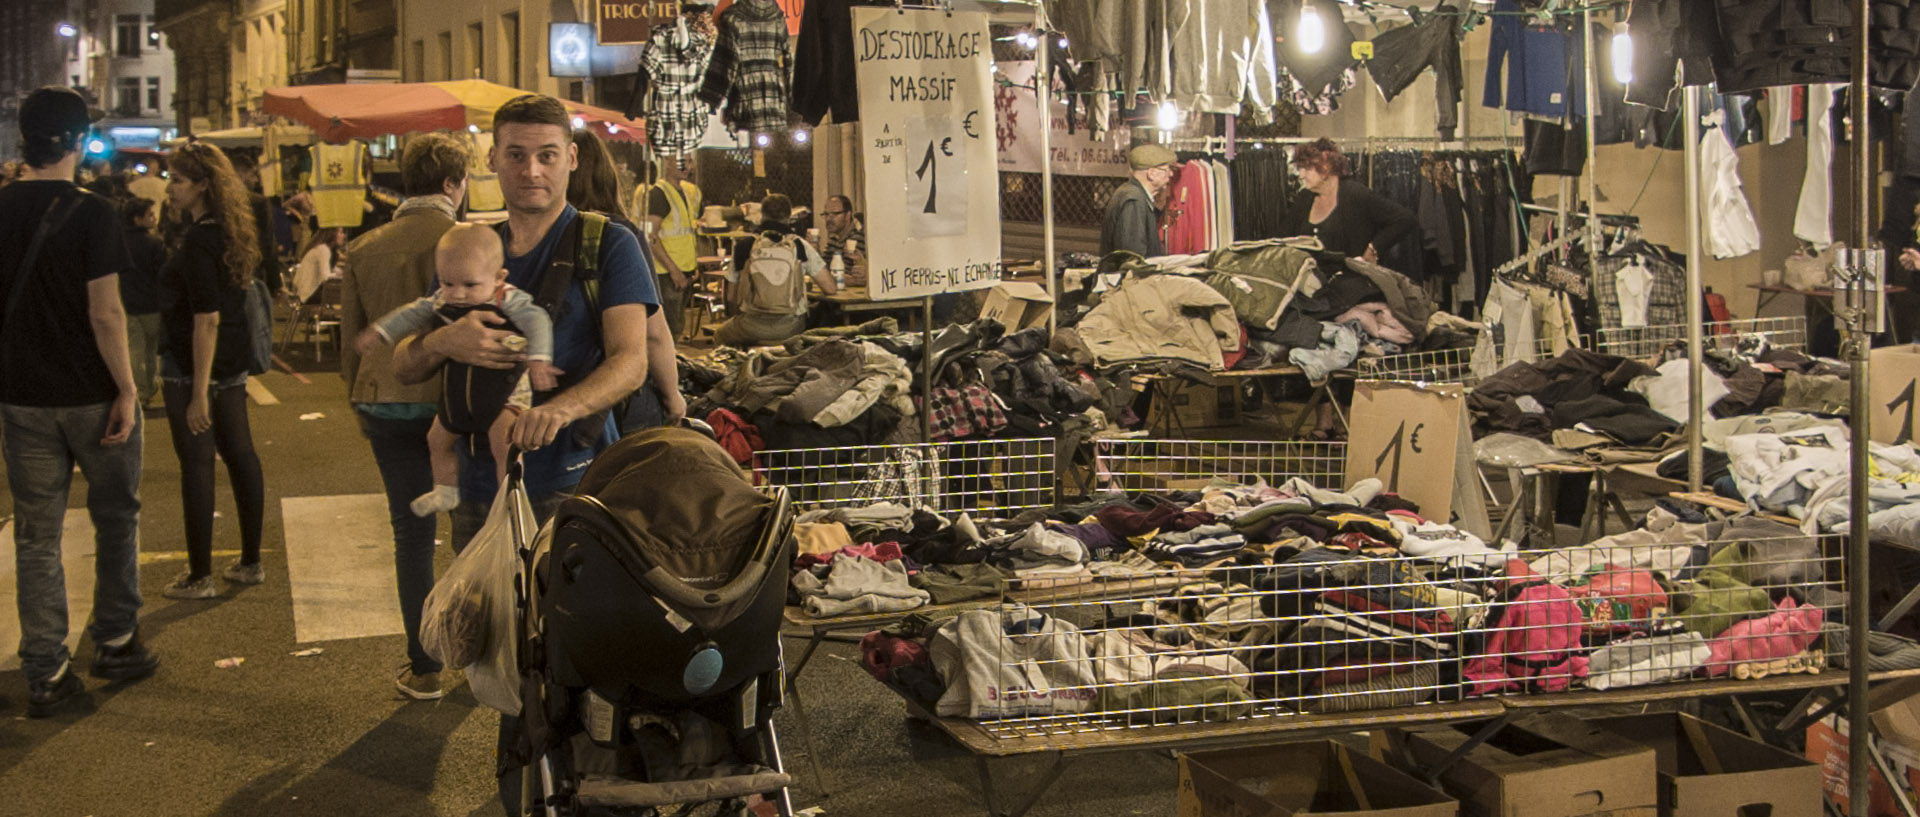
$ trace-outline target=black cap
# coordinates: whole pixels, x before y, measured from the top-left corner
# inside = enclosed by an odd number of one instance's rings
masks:
[[[71,88],[55,86],[46,86],[31,92],[21,104],[18,111],[19,128],[22,134],[31,137],[77,136],[86,132],[92,123],[100,118],[98,112],[90,111],[83,97]]]

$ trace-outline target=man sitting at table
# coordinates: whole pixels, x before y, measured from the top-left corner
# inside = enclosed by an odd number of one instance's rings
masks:
[[[828,197],[827,205],[820,211],[823,230],[820,235],[820,253],[830,261],[837,252],[843,256],[847,268],[846,279],[849,284],[860,286],[866,285],[866,238],[863,227],[858,220],[849,197],[837,194]]]
[[[810,277],[824,294],[831,295],[838,291],[823,258],[789,226],[791,201],[783,194],[770,194],[762,201],[760,235],[751,243],[738,243],[731,261],[736,281],[730,289],[730,300],[739,313],[715,330],[715,342],[733,347],[777,343],[805,330],[807,307],[806,282]]]

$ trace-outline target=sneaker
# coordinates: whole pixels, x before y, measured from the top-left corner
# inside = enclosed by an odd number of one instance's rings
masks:
[[[93,662],[89,671],[93,677],[111,681],[132,681],[147,678],[155,672],[159,661],[142,643],[136,630],[129,641],[116,648],[96,647]]]
[[[70,668],[56,680],[39,681],[30,683],[30,692],[27,713],[30,718],[49,718],[61,704],[81,693],[84,688],[78,676]]]
[[[416,516],[427,517],[443,512],[450,512],[459,506],[460,500],[457,487],[450,485],[436,485],[433,490],[414,499],[410,504],[410,508]]]
[[[247,564],[243,562],[236,562],[226,567],[222,574],[223,578],[230,582],[246,585],[257,585],[263,583],[265,578],[263,567],[260,563]]]
[[[446,691],[441,682],[442,673],[433,673],[415,674],[409,666],[403,666],[395,680],[396,687],[404,695],[416,701],[436,700],[445,696]]]
[[[174,599],[195,600],[213,599],[219,596],[219,591],[211,574],[194,580],[189,573],[182,573],[161,592],[163,596]]]

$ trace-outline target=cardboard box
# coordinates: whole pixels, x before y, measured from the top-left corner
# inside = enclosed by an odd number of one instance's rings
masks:
[[[1162,428],[1168,425],[1168,413],[1172,414],[1172,424],[1176,430],[1238,425],[1239,421],[1239,403],[1237,386],[1229,385],[1210,386],[1180,380],[1166,400],[1159,399],[1164,392],[1157,392],[1148,412],[1147,428]]]
[[[1908,802],[1920,802],[1920,727],[1920,694],[1914,694],[1916,683],[1895,682],[1877,687],[1869,697],[1870,718],[1876,733],[1870,739],[1885,759]],[[1807,726],[1804,757],[1820,766],[1825,794],[1844,813],[1850,813],[1849,737],[1850,726],[1845,716],[1833,714]],[[1879,770],[1870,768],[1868,814],[1872,817],[1902,817],[1886,779]],[[1823,696],[1815,706],[1824,706],[1827,700]]]
[[[1920,381],[1920,345],[1910,344],[1873,349],[1870,354],[1870,436],[1873,441],[1890,444],[1915,441],[1916,403],[1920,398],[1916,391],[1916,381]]]
[[[1298,814],[1347,817],[1456,817],[1459,805],[1450,797],[1381,762],[1332,741],[1315,741],[1245,749],[1180,755],[1177,817],[1287,817]]]
[[[1510,723],[1441,773],[1442,789],[1460,800],[1462,817],[1588,817],[1595,814],[1656,816],[1658,799],[1654,750],[1573,718],[1555,713],[1543,713]],[[1485,725],[1482,721],[1404,731],[1407,752],[1417,768],[1432,768],[1465,744]],[[1375,751],[1394,757],[1378,739]]]
[[[988,291],[980,313],[980,318],[991,318],[1001,323],[1010,332],[1045,325],[1054,302],[1053,298],[1039,285],[1027,282],[1002,282]]]
[[[1743,817],[1754,813],[1772,817],[1821,817],[1821,770],[1818,764],[1719,726],[1679,713],[1650,714],[1592,719],[1588,721],[1634,742],[1654,748],[1659,775],[1659,817]]]

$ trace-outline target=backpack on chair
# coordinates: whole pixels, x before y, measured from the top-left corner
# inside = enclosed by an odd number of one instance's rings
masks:
[[[790,235],[776,237],[764,236],[756,239],[750,253],[743,281],[745,287],[742,299],[742,309],[747,312],[784,317],[805,314],[805,271],[800,260],[798,239]]]

